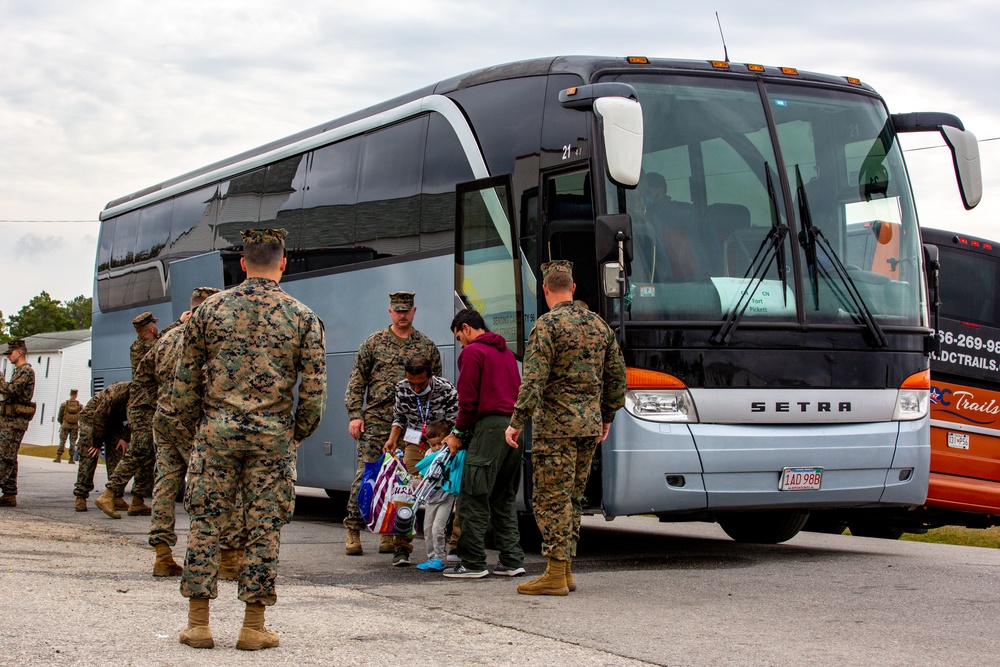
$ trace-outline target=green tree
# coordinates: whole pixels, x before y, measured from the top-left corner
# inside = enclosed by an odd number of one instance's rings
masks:
[[[74,322],[73,329],[88,329],[91,327],[92,313],[92,298],[80,295],[64,303],[63,307]]]
[[[0,343],[4,343],[8,341],[9,337],[7,334],[7,324],[4,319],[2,311],[0,311]]]
[[[37,296],[32,298],[28,305],[24,306],[18,313],[9,317],[9,337],[14,338],[24,338],[38,333],[71,330],[77,326],[73,318],[62,305],[59,300],[52,299],[47,292],[43,291]]]

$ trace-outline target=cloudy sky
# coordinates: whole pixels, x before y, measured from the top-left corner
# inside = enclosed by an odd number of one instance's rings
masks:
[[[945,111],[957,114],[980,140],[985,186],[984,202],[973,212],[963,210],[947,152],[938,136],[909,135],[904,141],[922,224],[1000,239],[1000,91],[995,71],[1000,5],[996,0],[959,0],[955,2],[843,0],[817,8],[800,0],[687,2],[636,0],[629,2],[386,0],[371,4],[306,0],[279,3],[267,0],[176,0],[154,3],[137,0],[0,0],[0,244],[0,312],[9,317],[43,289],[62,301],[91,291],[99,212],[108,201],[214,161],[454,75],[503,62],[555,55],[640,55],[700,59],[721,58],[722,48],[714,12],[719,11],[731,59],[860,77],[884,95],[891,111]]]

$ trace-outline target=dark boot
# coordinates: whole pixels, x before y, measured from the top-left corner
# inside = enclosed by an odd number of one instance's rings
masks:
[[[0,497],[0,507],[17,507],[16,495],[11,495],[5,494]]]

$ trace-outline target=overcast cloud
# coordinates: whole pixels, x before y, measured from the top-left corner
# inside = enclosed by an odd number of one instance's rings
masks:
[[[855,76],[877,88],[894,112],[927,110],[955,112],[981,140],[1000,136],[1000,90],[995,84],[996,26],[1000,25],[1000,4],[992,0],[964,0],[958,3],[841,1],[814,8],[811,3],[778,0],[760,4],[722,0],[710,4],[661,0],[620,3],[577,1],[466,3],[451,0],[365,3],[173,0],[159,3],[118,0],[0,0],[0,48],[4,73],[0,81],[0,221],[5,250],[0,266],[0,312],[9,316],[43,289],[60,300],[91,294],[98,214],[108,201],[239,152],[452,76],[507,61],[568,54],[641,55],[700,59],[721,58],[723,51],[713,11],[721,16],[731,59]],[[986,191],[978,210],[963,211],[946,148],[907,151],[922,223],[1000,239],[1000,140],[980,143]],[[909,149],[943,144],[936,136],[907,136],[903,145]]]

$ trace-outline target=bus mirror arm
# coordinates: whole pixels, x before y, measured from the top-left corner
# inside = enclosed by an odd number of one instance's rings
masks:
[[[940,263],[938,247],[932,244],[924,244],[923,247],[925,263],[927,268],[928,295],[934,329],[927,339],[925,352],[930,354],[939,355],[941,351],[941,342],[938,336],[940,329],[940,312],[941,308],[940,293]]]
[[[631,217],[627,214],[599,215],[595,223],[595,242],[599,263],[602,268],[601,280],[603,292],[606,297],[619,299],[620,305],[619,311],[620,319],[617,333],[620,346],[625,347],[625,314],[628,300],[627,295],[627,281],[626,270],[627,262],[631,262],[633,253]]]

